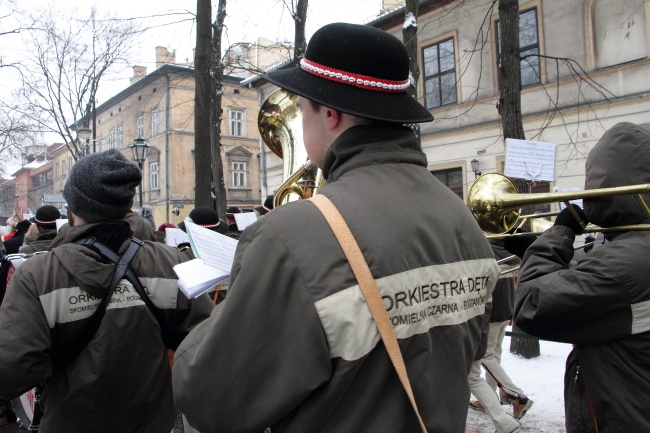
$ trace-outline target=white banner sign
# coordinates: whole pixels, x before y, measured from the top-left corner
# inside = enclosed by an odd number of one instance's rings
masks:
[[[540,142],[512,139],[506,139],[505,156],[506,156],[504,174],[509,177],[529,180],[534,181],[542,181],[555,182],[556,145],[552,143]]]

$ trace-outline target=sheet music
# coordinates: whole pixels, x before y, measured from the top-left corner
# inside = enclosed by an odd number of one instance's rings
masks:
[[[165,228],[165,243],[169,246],[176,247],[180,244],[185,242],[189,242],[189,238],[187,234],[182,230],[178,228]]]
[[[252,224],[257,220],[257,214],[254,212],[245,212],[233,214],[239,231],[243,231],[247,227]]]
[[[190,243],[196,257],[201,259],[206,264],[230,273],[237,245],[237,240],[197,225],[186,219],[185,224]]]
[[[68,224],[68,220],[66,219],[57,219],[56,222],[56,227],[57,233],[64,225]]]
[[[178,286],[188,298],[194,298],[212,289],[217,284],[229,278],[231,272],[220,270],[214,267],[204,264],[202,260],[197,258],[174,266],[173,268],[179,278],[178,282]]]

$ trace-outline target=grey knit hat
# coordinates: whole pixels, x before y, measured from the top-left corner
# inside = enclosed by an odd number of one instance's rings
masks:
[[[91,154],[80,158],[71,169],[63,191],[64,197],[70,210],[88,223],[94,223],[114,220],[123,218],[132,207],[135,189],[141,182],[141,172],[139,168],[125,157],[115,148],[104,152]]]

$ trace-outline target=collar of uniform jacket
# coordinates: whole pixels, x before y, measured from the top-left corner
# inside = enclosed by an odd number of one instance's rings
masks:
[[[341,134],[333,143],[328,151],[324,162],[323,173],[324,178],[329,181],[334,181],[347,171],[354,168],[376,164],[397,163],[412,164],[427,167],[427,156],[422,152],[420,144],[410,128],[399,125],[371,126],[359,126],[350,128]]]

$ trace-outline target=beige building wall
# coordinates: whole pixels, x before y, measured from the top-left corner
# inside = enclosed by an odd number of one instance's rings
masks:
[[[520,0],[520,13],[536,11],[535,27],[540,57],[540,81],[521,88],[521,101],[525,134],[528,140],[556,144],[555,180],[549,188],[583,188],[585,157],[607,129],[622,121],[647,123],[650,105],[650,2],[643,0],[620,1],[616,0]],[[464,198],[476,175],[471,169],[471,160],[478,159],[481,172],[499,171],[505,157],[505,142],[502,134],[498,109],[499,93],[496,31],[499,11],[488,12],[488,4],[479,0],[429,2],[419,8],[418,33],[420,76],[418,85],[421,103],[425,104],[427,70],[433,70],[423,60],[424,51],[451,40],[456,101],[429,108],[436,120],[422,126],[422,145],[432,171],[454,169],[462,171]],[[402,37],[403,10],[398,10],[368,23]],[[479,26],[486,15],[486,26],[480,38]],[[576,80],[575,72],[583,76]]]
[[[130,86],[98,107],[96,111],[96,151],[104,151],[110,148],[118,148],[127,158],[132,159],[132,150],[128,147],[140,133],[150,146],[148,155],[143,165],[143,180],[142,193],[143,205],[152,205],[156,226],[169,221],[177,226],[194,207],[194,97],[195,87],[194,70],[190,67],[164,63],[174,59],[174,53],[157,46],[156,53],[158,68],[147,74],[146,68],[134,66],[134,77]],[[251,208],[261,203],[259,171],[259,136],[256,126],[257,113],[259,104],[257,91],[239,87],[240,78],[226,77],[222,102],[223,118],[221,125],[224,177],[228,199],[228,206]],[[233,184],[233,169],[239,170],[242,176],[236,177],[237,185]],[[134,209],[139,207],[139,194],[135,195]],[[59,183],[65,182],[65,175],[61,173]],[[59,158],[63,160],[67,157],[62,153]],[[231,127],[231,113],[235,124]]]

